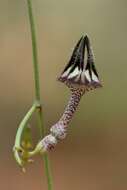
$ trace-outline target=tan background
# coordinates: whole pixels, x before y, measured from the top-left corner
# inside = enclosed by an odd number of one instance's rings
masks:
[[[121,0],[57,0],[49,1],[35,0],[34,3],[34,11],[36,22],[38,37],[38,43],[40,67],[41,78],[42,100],[44,112],[45,124],[47,129],[58,120],[66,104],[70,93],[66,87],[55,80],[67,62],[71,53],[73,47],[82,34],[86,33],[91,37],[96,59],[96,65],[103,83],[103,89],[88,93],[82,100],[79,108],[70,126],[69,134],[66,140],[59,144],[54,151],[50,154],[53,172],[55,190],[75,190],[79,189],[94,190],[123,190],[127,189],[127,73],[127,7],[127,0]],[[34,95],[33,75],[31,55],[31,45],[26,5],[25,0],[0,0],[0,103],[0,189],[5,190],[27,190],[25,189],[35,190],[46,189],[46,183],[43,164],[40,158],[36,158],[35,164],[29,166],[25,175],[20,171],[13,158],[12,149],[17,126],[33,101]],[[35,128],[35,120],[31,123]],[[35,137],[37,140],[37,131]]]

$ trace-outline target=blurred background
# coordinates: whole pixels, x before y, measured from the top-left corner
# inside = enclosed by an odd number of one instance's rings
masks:
[[[103,88],[87,93],[82,99],[79,108],[72,121],[69,129],[69,133],[66,139],[58,145],[54,151],[50,153],[54,182],[54,190],[84,189],[89,190],[122,190],[127,189],[127,99],[127,40],[126,36],[127,32],[127,0],[66,0],[62,1],[56,0],[51,1],[33,0],[34,13],[36,22],[36,28],[38,36],[38,43],[40,70],[41,86],[41,91],[45,125],[48,133],[49,129],[60,117],[67,103],[70,93],[66,86],[56,81],[57,78],[70,58],[71,53],[73,48],[83,33],[87,33],[90,37],[92,41],[96,62],[96,66],[103,84]],[[23,174],[13,158],[12,149],[17,128],[21,120],[33,102],[34,96],[34,87],[32,63],[31,44],[29,25],[27,12],[26,1],[16,0],[0,0],[0,88],[1,86],[0,98],[0,189],[5,190],[19,190],[26,189],[37,190],[46,189],[46,180],[44,172],[44,166],[41,158],[37,157],[34,164],[28,166],[26,174]],[[34,138],[36,142],[38,135],[34,118],[31,124],[34,129]]]

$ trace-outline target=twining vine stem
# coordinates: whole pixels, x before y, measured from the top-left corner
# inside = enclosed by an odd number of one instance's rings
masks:
[[[40,131],[40,135],[41,139],[45,134],[45,131],[43,123],[43,116],[41,103],[40,93],[40,87],[39,72],[38,55],[37,46],[36,33],[34,19],[32,5],[32,0],[27,0],[27,4],[28,10],[29,19],[31,34],[32,45],[33,59],[34,78],[35,84],[35,101],[39,102],[38,103],[37,111],[38,121],[38,126]],[[45,172],[47,177],[48,189],[48,190],[52,190],[53,188],[52,178],[50,166],[49,159],[47,153],[43,155],[45,168]]]

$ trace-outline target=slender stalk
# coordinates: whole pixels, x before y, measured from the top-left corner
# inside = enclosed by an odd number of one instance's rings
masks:
[[[33,17],[32,4],[31,0],[27,0],[28,10],[29,18],[31,33],[32,46],[33,52],[33,65],[34,71],[35,87],[35,95],[37,100],[40,100],[40,89],[39,74],[38,60],[37,45],[36,34],[34,21]]]
[[[43,137],[45,132],[43,124],[43,118],[42,107],[40,103],[40,88],[39,71],[38,56],[37,47],[36,32],[35,30],[34,17],[33,15],[32,4],[31,0],[27,0],[28,13],[29,17],[30,26],[31,32],[32,48],[33,54],[33,63],[34,73],[35,89],[35,98],[39,105],[37,110],[38,120],[38,124],[40,131],[40,136]],[[53,188],[52,182],[52,178],[50,166],[48,156],[46,153],[44,156],[45,174],[46,172],[48,186],[48,190],[52,190]]]

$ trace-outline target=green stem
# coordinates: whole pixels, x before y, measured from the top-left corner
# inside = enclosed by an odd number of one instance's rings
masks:
[[[32,115],[36,110],[36,104],[33,104],[33,105],[29,110],[23,119],[19,126],[18,130],[16,134],[14,149],[14,156],[17,162],[21,167],[22,165],[22,160],[21,160],[18,152],[21,147],[21,140],[23,132],[27,126],[28,122],[30,119]]]
[[[42,138],[43,137],[45,132],[43,124],[43,120],[42,107],[40,103],[40,89],[39,72],[38,56],[37,51],[37,45],[36,34],[34,20],[33,12],[32,8],[32,4],[31,0],[27,0],[27,2],[29,18],[31,33],[32,46],[33,56],[33,63],[34,73],[35,89],[35,96],[36,100],[39,104],[39,106],[37,110],[38,118],[38,125],[40,130],[40,134]],[[44,158],[45,172],[47,177],[48,189],[48,190],[52,190],[53,189],[52,180],[51,171],[48,156],[46,153],[44,156]]]
[[[27,127],[28,122],[30,119],[33,113],[35,112],[36,108],[36,104],[33,104],[33,105],[29,110],[23,119],[18,128],[18,130],[16,134],[15,143],[15,147],[20,147],[21,140],[23,132],[25,128],[26,127]]]
[[[29,18],[31,33],[32,46],[33,52],[33,65],[34,71],[35,91],[35,95],[37,100],[40,100],[40,88],[39,77],[39,73],[38,60],[37,45],[36,34],[34,22],[33,16],[32,5],[31,0],[27,0],[28,10]]]

